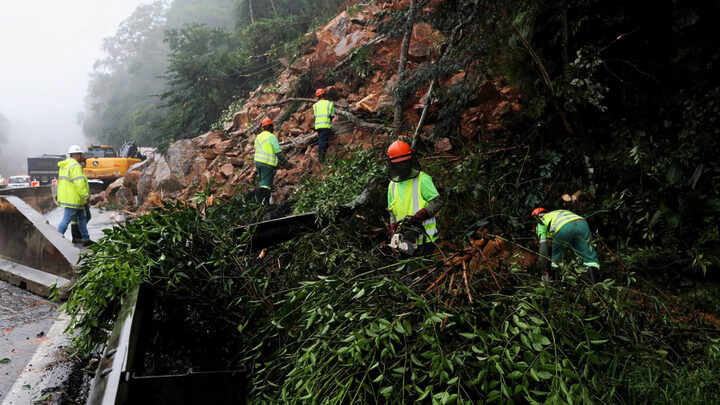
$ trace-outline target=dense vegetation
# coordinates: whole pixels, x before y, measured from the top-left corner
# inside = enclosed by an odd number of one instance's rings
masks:
[[[382,244],[384,189],[380,186],[356,216],[338,215],[338,210],[372,180],[383,183],[381,151],[347,152],[352,158],[333,164],[323,178],[305,179],[295,192],[298,211],[318,211],[333,224],[273,248],[262,258],[250,253],[249,236],[227,232],[235,223],[260,218],[262,208],[237,200],[208,205],[199,192],[193,206],[175,202],[110,232],[85,260],[65,308],[74,318],[75,348],[87,352],[100,347],[124,294],[142,282],[153,286],[166,306],[188,303],[183,321],[198,338],[224,337],[213,349],[223,367],[247,372],[253,402],[379,403],[496,401],[506,403],[719,403],[720,350],[717,272],[720,265],[720,165],[714,155],[720,148],[719,51],[713,36],[720,6],[703,2],[636,2],[573,0],[493,2],[462,0],[422,9],[415,17],[439,30],[437,59],[418,65],[395,91],[403,99],[435,80],[440,84],[464,70],[463,79],[436,89],[440,108],[428,117],[433,130],[419,146],[425,170],[432,175],[445,201],[439,224],[444,242],[438,255],[423,263],[432,275],[410,290],[400,280],[395,257]],[[272,62],[247,58],[251,55],[294,55],[286,44],[317,22],[299,16],[311,14],[309,2],[242,1],[235,4],[236,31],[193,24],[175,27],[164,35],[170,48],[162,108],[151,107],[160,140],[208,130],[236,96],[272,75]],[[532,266],[512,255],[535,249],[528,212],[541,201],[560,206],[559,195],[584,190],[580,201],[566,206],[586,217],[601,237],[597,242],[604,282],[589,286],[574,263],[564,267],[562,279],[542,284]],[[500,77],[522,91],[523,114],[492,135],[463,133],[464,111],[482,101],[483,81]],[[399,37],[405,12],[381,16],[380,34]],[[430,152],[435,139],[450,137],[458,158],[436,159]],[[475,246],[503,241],[509,257],[485,258]],[[360,51],[351,80],[363,80],[367,59]],[[247,78],[242,75],[265,68],[269,71]],[[335,2],[320,2],[331,11]],[[379,118],[389,122],[390,112]]]
[[[284,0],[257,0],[253,1],[209,0],[200,1],[175,0],[169,3],[160,1],[140,6],[120,27],[115,36],[105,39],[103,47],[107,56],[96,64],[86,100],[87,108],[83,129],[89,138],[120,146],[124,140],[133,139],[141,145],[165,147],[174,140],[195,136],[213,126],[223,126],[223,113],[233,102],[243,98],[260,83],[270,79],[281,69],[280,58],[292,61],[303,41],[302,36],[309,28],[325,21],[336,13],[341,2],[334,0],[306,1]]]

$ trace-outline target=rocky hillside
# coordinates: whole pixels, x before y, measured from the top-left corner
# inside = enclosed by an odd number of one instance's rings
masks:
[[[129,210],[143,212],[166,199],[186,200],[198,191],[206,191],[220,198],[228,198],[254,187],[253,143],[260,121],[265,117],[273,118],[284,153],[296,164],[292,169],[279,171],[275,179],[274,198],[279,201],[292,198],[293,188],[303,177],[322,174],[322,168],[317,159],[316,135],[313,128],[312,98],[291,97],[303,81],[312,83],[306,88],[324,87],[335,105],[337,114],[332,126],[335,135],[330,140],[329,153],[341,158],[352,148],[376,148],[379,155],[388,143],[388,127],[384,124],[391,115],[393,100],[392,89],[397,78],[397,56],[400,52],[401,41],[377,34],[376,15],[406,6],[399,2],[385,1],[370,5],[351,15],[345,10],[324,26],[309,35],[315,35],[314,44],[301,59],[285,68],[274,83],[257,88],[223,130],[214,130],[188,140],[181,140],[172,144],[166,153],[133,166],[124,178],[118,180],[108,188],[102,199],[127,206]],[[475,104],[463,112],[461,137],[451,141],[449,137],[442,137],[427,149],[451,159],[461,146],[494,138],[495,132],[523,121],[519,99],[522,95],[500,79],[484,82],[475,98]],[[409,48],[409,70],[436,57],[439,33],[425,22],[414,26]],[[425,124],[421,130],[421,139],[431,132],[438,110],[444,107],[435,100],[426,100],[427,86],[417,91],[405,104],[403,118],[407,136],[412,136],[426,102],[431,103]],[[367,48],[365,65],[371,74],[351,83],[341,80],[330,82],[332,74],[351,62],[358,51]],[[466,73],[462,71],[441,85],[450,85],[464,79]],[[315,91],[309,91],[304,97],[312,97]],[[331,83],[323,87],[319,83]]]

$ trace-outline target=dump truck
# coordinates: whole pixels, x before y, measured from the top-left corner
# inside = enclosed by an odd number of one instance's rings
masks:
[[[34,180],[39,182],[39,185],[45,185],[51,183],[53,179],[56,179],[58,175],[58,162],[59,162],[65,159],[65,155],[53,154],[44,154],[40,156],[27,157],[27,161],[28,175]]]
[[[133,141],[128,141],[123,145],[118,153],[115,152],[113,147],[109,145],[89,145],[88,150],[88,155],[93,155],[86,160],[86,165],[83,171],[89,179],[96,179],[108,184],[119,178],[124,176],[128,169],[133,165],[143,160],[144,156],[140,154],[138,146]]]

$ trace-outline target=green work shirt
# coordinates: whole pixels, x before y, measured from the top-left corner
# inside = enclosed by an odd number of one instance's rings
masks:
[[[548,239],[552,239],[555,234],[567,223],[583,219],[582,217],[568,210],[554,210],[543,215],[540,219],[540,223],[537,224],[536,231],[541,243]]]
[[[255,161],[267,164],[271,166],[277,166],[278,162],[277,154],[282,152],[277,137],[273,134],[267,131],[264,131],[257,135],[254,144],[255,152],[254,159]]]
[[[440,196],[439,195],[432,180],[431,176],[421,171],[416,177],[400,182],[391,181],[388,187],[388,209],[397,220],[402,219],[409,215],[411,216],[428,205],[428,202]],[[420,236],[417,241],[418,245],[430,241],[434,241],[437,237],[437,229],[435,216],[423,221],[423,225],[429,237],[426,241],[425,235]]]

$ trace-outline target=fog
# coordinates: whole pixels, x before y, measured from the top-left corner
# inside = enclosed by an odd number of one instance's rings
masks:
[[[130,15],[137,5],[151,2],[151,0],[21,0],[13,1],[3,0],[0,16],[0,115],[7,119],[6,134],[0,133],[0,175],[6,177],[26,173],[26,156],[65,153],[70,145],[77,144],[85,148],[89,141],[83,137],[80,120],[89,75],[96,60],[102,57],[101,46],[102,38],[114,35],[119,24]]]

